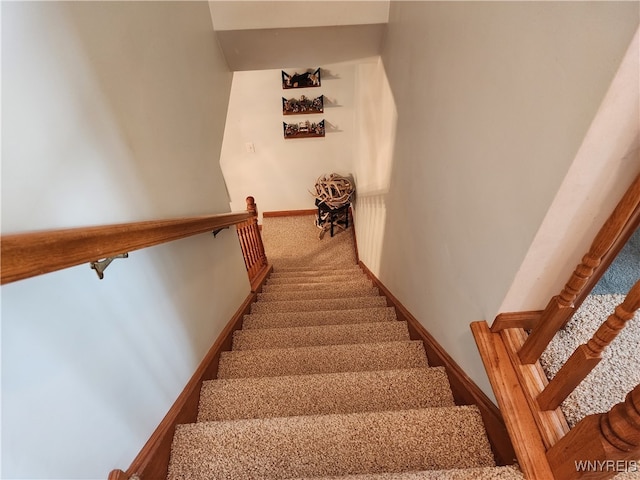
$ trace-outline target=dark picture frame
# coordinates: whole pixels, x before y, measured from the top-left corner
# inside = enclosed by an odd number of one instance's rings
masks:
[[[320,67],[315,70],[311,70],[301,73],[294,72],[293,76],[282,70],[282,88],[285,89],[300,88],[321,87],[321,76]]]
[[[289,123],[283,122],[283,131],[285,139],[317,137],[325,137],[325,121],[324,119],[318,122],[305,121],[294,123]]]
[[[299,99],[293,98],[287,99],[282,96],[282,105],[283,115],[294,115],[315,114],[324,113],[324,95],[314,98],[310,98],[302,94]]]

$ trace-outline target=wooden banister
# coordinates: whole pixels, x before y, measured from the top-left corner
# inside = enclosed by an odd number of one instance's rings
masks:
[[[248,221],[257,223],[255,207],[252,211],[170,219],[77,228],[42,231],[5,235],[0,238],[0,249],[1,261],[0,282],[4,284],[63,269],[128,252],[145,248],[191,236],[241,224]],[[260,259],[262,263],[267,264],[258,230],[257,237],[252,240],[262,251]]]
[[[631,289],[624,300],[598,329],[588,342],[578,347],[543,391],[538,397],[538,404],[542,410],[552,410],[558,407],[566,398],[591,371],[600,361],[602,352],[615,338],[640,307],[640,280]]]
[[[518,353],[522,363],[531,364],[537,361],[558,330],[568,322],[576,308],[574,302],[588,283],[595,270],[625,229],[630,219],[640,204],[640,175],[638,175],[596,236],[590,248],[574,271],[560,294],[552,298],[522,348]]]
[[[591,415],[584,418],[575,427],[547,452],[547,458],[556,479],[568,480],[583,479],[608,479],[619,473],[627,466],[632,466],[626,461],[633,462],[632,468],[638,468],[637,461],[640,457],[640,384],[626,395],[625,401],[615,405],[608,413]]]

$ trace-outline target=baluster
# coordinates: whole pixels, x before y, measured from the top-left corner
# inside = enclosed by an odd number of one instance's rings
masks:
[[[640,384],[626,395],[625,401],[615,405],[608,413],[590,415],[581,420],[576,426],[547,452],[547,458],[556,479],[568,480],[581,479],[609,479],[628,466],[633,469],[638,467],[637,461],[640,457]]]
[[[522,364],[531,364],[536,362],[554,336],[570,319],[575,310],[574,302],[606,254],[622,231],[631,216],[640,203],[640,175],[638,175],[596,236],[588,253],[584,256],[560,294],[552,298],[542,314],[540,320],[527,339],[518,353]]]
[[[248,249],[246,235],[246,223],[242,222],[244,223],[238,225],[237,230],[238,235],[240,242],[246,269],[249,270],[250,266],[250,258],[248,253]]]
[[[640,307],[640,280],[631,289],[624,300],[598,329],[590,340],[585,344],[579,346],[543,391],[538,397],[538,404],[542,410],[552,410],[558,407],[566,398],[600,361],[602,352],[615,338]]]
[[[254,216],[248,221],[248,236],[250,252],[249,253],[251,260],[251,268],[249,276],[252,279],[259,274],[263,266],[267,264],[263,245],[258,225],[258,212],[254,197],[250,196],[246,198],[247,211]]]
[[[254,225],[255,230],[257,239],[257,245],[259,257],[259,262],[262,267],[264,267],[268,264],[266,254],[263,243],[261,234],[258,223],[256,218]]]
[[[249,244],[250,254],[253,270],[254,275],[257,267],[259,258],[257,250],[257,244],[255,236],[254,222],[252,218],[249,222],[247,229],[247,235]]]

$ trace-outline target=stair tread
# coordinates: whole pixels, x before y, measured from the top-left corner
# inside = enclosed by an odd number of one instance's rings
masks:
[[[367,296],[363,297],[354,297],[330,299],[304,300],[266,301],[253,303],[251,307],[251,313],[266,313],[285,312],[290,311],[295,312],[325,310],[335,310],[374,307],[382,307],[387,305],[385,297],[380,296],[374,297]]]
[[[326,289],[331,290],[336,289],[337,285],[340,288],[354,289],[363,288],[373,288],[373,283],[368,279],[359,279],[355,280],[336,282],[293,283],[273,284],[267,285],[266,283],[262,288],[262,292],[267,293],[286,291],[315,290],[321,290]]]
[[[394,307],[377,307],[373,308],[355,308],[329,311],[321,310],[306,312],[254,313],[243,316],[243,329],[279,328],[301,326],[346,324],[351,323],[380,322],[395,321],[397,318]]]
[[[223,421],[179,425],[174,436],[168,479],[277,479],[308,476],[312,477],[337,475],[482,467],[495,466],[491,451],[478,409],[472,406],[458,406],[408,410]]]
[[[303,300],[304,299],[330,299],[354,297],[371,297],[380,295],[379,290],[375,287],[361,286],[356,288],[343,288],[339,287],[331,289],[322,289],[318,290],[314,289],[292,291],[272,292],[259,293],[257,296],[257,302],[270,301]]]
[[[523,473],[514,465],[510,466],[483,467],[462,469],[437,470],[414,472],[372,474],[338,476],[306,477],[299,477],[291,480],[525,480]]]
[[[200,400],[198,421],[229,420],[233,419],[279,417],[423,408],[441,406],[455,406],[446,373],[443,367],[422,367],[408,369],[334,373],[290,376],[212,380],[203,383]]]
[[[245,350],[271,348],[282,348],[321,345],[328,345],[351,344],[409,340],[408,323],[398,321],[394,322],[375,322],[329,325],[293,327],[266,329],[237,330],[233,335],[233,350]]]
[[[218,378],[234,378],[297,375],[304,374],[398,369],[428,366],[425,350],[421,341],[395,341],[391,342],[342,345],[314,346],[307,347],[232,351],[221,353],[219,363]]]
[[[292,271],[286,271],[276,270],[271,274],[269,278],[275,278],[291,276],[329,276],[339,274],[344,275],[359,274],[364,274],[363,270],[357,266],[352,266],[348,267],[335,269],[317,269],[311,268]]]
[[[274,272],[280,273],[285,272],[306,271],[313,270],[317,271],[322,270],[334,271],[338,269],[360,269],[360,266],[357,264],[351,264],[343,263],[341,264],[334,264],[312,265],[308,264],[299,266],[274,266]]]
[[[364,273],[356,273],[352,274],[335,274],[317,277],[307,276],[296,276],[268,278],[266,284],[269,285],[292,283],[321,283],[332,282],[353,281],[357,280],[364,281],[370,281]]]

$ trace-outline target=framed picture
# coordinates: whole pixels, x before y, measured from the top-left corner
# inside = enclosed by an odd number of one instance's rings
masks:
[[[314,71],[309,70],[309,71],[302,73],[295,73],[291,75],[282,70],[282,89],[300,88],[319,87],[321,86],[320,68],[318,68]]]
[[[284,138],[287,139],[298,138],[321,137],[325,137],[325,123],[324,119],[319,122],[304,121],[296,123],[289,123],[283,122]]]
[[[283,115],[317,114],[324,112],[323,95],[312,99],[303,95],[298,99],[294,98],[287,99],[283,97],[282,100],[282,105]]]

